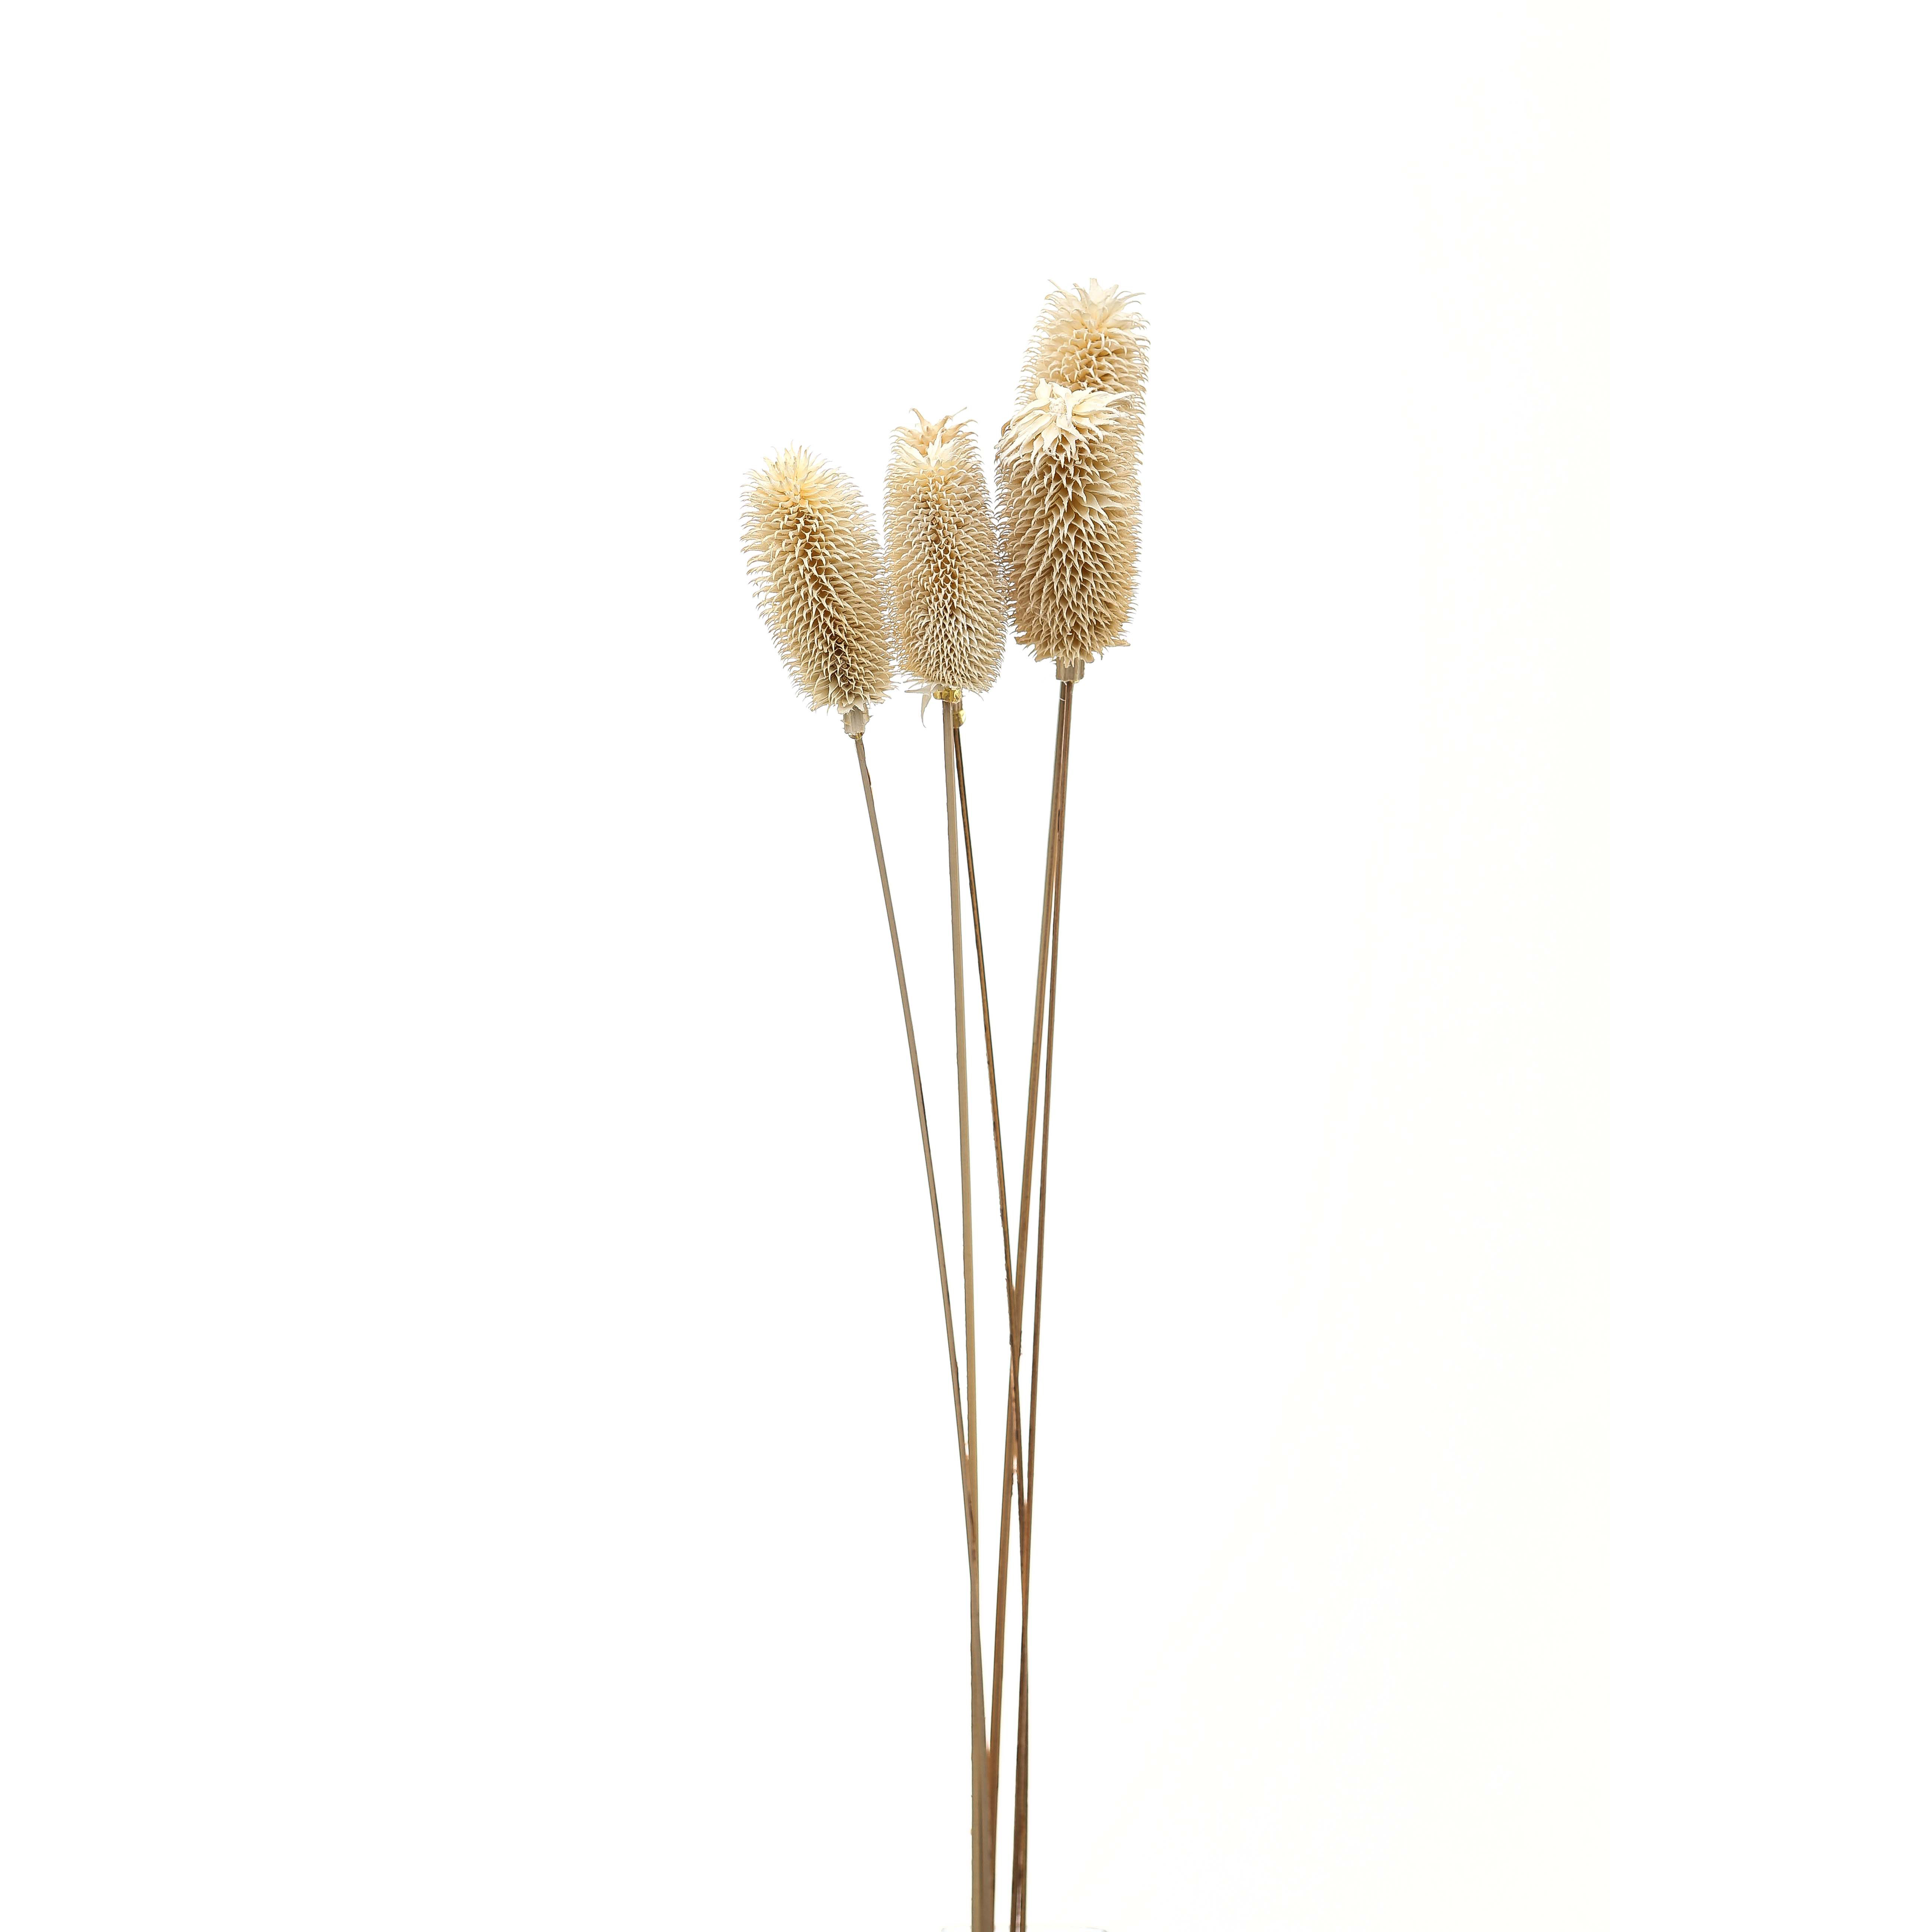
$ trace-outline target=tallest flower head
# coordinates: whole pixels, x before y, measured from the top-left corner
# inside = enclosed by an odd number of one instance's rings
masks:
[[[1042,314],[1029,350],[1016,414],[1003,428],[996,456],[997,492],[1018,638],[1040,658],[1084,664],[1124,640],[1138,569],[1139,465],[1147,361],[1144,325],[1130,295],[1092,283],[1085,290],[1057,290]]]

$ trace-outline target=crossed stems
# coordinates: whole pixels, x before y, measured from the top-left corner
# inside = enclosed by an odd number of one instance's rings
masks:
[[[880,874],[900,992],[926,1170],[947,1343],[968,1545],[971,1610],[974,1779],[974,1924],[976,1932],[991,1932],[1011,1528],[1016,1502],[1020,1531],[1021,1649],[1016,1720],[1011,1932],[1024,1932],[1026,1908],[1028,1802],[1030,1764],[1028,1643],[1031,1528],[1046,1216],[1066,776],[1070,739],[1072,682],[1061,681],[1033,1026],[1016,1276],[1011,1237],[983,941],[956,702],[946,704],[946,757],[955,976],[956,1038],[960,1101],[964,1282],[968,1348],[967,1397],[963,1409],[957,1349],[928,1121],[904,972],[862,736],[854,740]],[[995,1612],[991,1737],[986,1736],[980,1618],[977,1457],[970,1181],[965,1076],[963,971],[955,798],[963,835],[986,1057],[1009,1322],[1009,1368]],[[1040,1214],[1034,1262],[1034,1353],[1024,1432],[1018,1407],[1036,1120],[1040,1127]]]

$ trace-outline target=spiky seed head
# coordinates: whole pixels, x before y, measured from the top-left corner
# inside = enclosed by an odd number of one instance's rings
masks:
[[[1006,617],[1006,590],[981,460],[970,425],[947,416],[931,422],[915,410],[914,425],[896,430],[886,478],[884,506],[887,561],[895,620],[895,644],[900,670],[912,684],[929,692],[950,687],[984,692],[997,678],[1003,656]]]
[[[847,717],[857,711],[860,719],[890,691],[892,671],[880,549],[872,516],[853,482],[802,448],[794,446],[749,473],[742,495],[743,544],[758,606],[792,677],[815,709],[831,704]]]
[[[1001,533],[1017,637],[1039,659],[1082,666],[1124,639],[1135,590],[1139,536],[1139,467],[1148,350],[1136,297],[1093,281],[1084,290],[1057,290],[1045,308],[1030,344],[1015,416],[1003,426],[994,461]]]

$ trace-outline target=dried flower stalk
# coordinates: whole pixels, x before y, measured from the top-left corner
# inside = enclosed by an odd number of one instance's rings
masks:
[[[994,462],[1001,531],[1018,638],[1037,659],[1082,666],[1121,643],[1132,609],[1138,551],[1140,449],[1148,357],[1143,323],[1131,296],[1094,281],[1084,290],[1056,290],[1036,326],[1020,387],[1017,412],[1002,428]]]
[[[871,514],[851,479],[800,447],[792,447],[749,474],[742,493],[742,538],[758,607],[794,681],[815,709],[830,705],[845,716],[848,730],[862,731],[869,710],[889,694],[893,678],[880,548]]]
[[[1144,325],[1129,296],[1093,281],[1084,290],[1056,290],[1034,332],[1015,415],[1002,428],[994,464],[1000,522],[1018,637],[1039,659],[1055,661],[1060,688],[1016,1244],[1010,1294],[1008,1416],[1001,1510],[1003,1550],[1012,1503],[1018,1507],[1020,1635],[1016,1722],[1010,1928],[1024,1932],[1028,1911],[1030,1770],[1030,1586],[1048,1170],[1073,686],[1090,662],[1120,644],[1132,610],[1138,548],[1138,472],[1147,364]],[[1031,1370],[1022,1430],[1020,1378],[1036,1123],[1039,1125],[1038,1226],[1034,1234]],[[995,1610],[995,1680],[1003,1675],[1006,1598],[1002,1586]]]
[[[886,553],[898,666],[910,682],[931,693],[948,688],[983,693],[998,676],[1004,652],[1007,596],[983,471],[972,428],[947,416],[931,422],[915,410],[915,424],[896,431],[885,484],[884,514]]]

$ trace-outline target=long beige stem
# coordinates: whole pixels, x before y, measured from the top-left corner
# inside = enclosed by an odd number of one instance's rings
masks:
[[[1035,1130],[1036,1119],[1056,848],[1055,832],[1061,806],[1060,790],[1067,712],[1064,701],[1058,712],[1052,783],[1024,1145],[1018,1247],[1007,1275],[1010,1352],[1008,1377],[1005,1462],[1003,1470],[999,1578],[996,1589],[993,1724],[994,1774],[997,1780],[998,1742],[1001,1720],[1007,1594],[1006,1577],[1011,1520],[1016,1486],[1023,1486],[1019,1390],[1024,1322],[1024,1289]]]
[[[970,1497],[968,1557],[970,1607],[972,1724],[972,1898],[974,1932],[992,1932],[992,1880],[987,1853],[986,1719],[977,1523],[979,1496],[976,1412],[976,1366],[962,908],[960,884],[958,791],[953,748],[959,710],[957,697],[946,700],[941,738],[946,778],[962,1226],[962,1281],[966,1362],[967,1469]]]
[[[1001,1125],[988,982],[962,736],[956,724],[952,732],[952,750],[981,1004],[1010,1344],[1016,1344],[1018,1300],[1014,1274]],[[995,1590],[994,1654],[986,1772],[986,1838],[985,1865],[989,1874],[997,1870],[999,1774],[1010,1519],[1010,1502],[1018,1457],[1018,1360],[1016,1352],[1010,1366],[1005,1450],[1003,1462],[1001,1526]]]
[[[1030,1393],[1025,1435],[1025,1472],[1020,1501],[1021,1635],[1016,1732],[1015,1813],[1010,1932],[1024,1932],[1027,1910],[1030,1744],[1029,1651],[1030,1546],[1036,1497],[1036,1420],[1054,1045],[1056,1031],[1058,968],[1060,930],[1067,783],[1070,764],[1072,680],[1062,679],[1056,791],[1057,806],[1049,838],[1051,925],[1050,961],[1047,977],[1045,1059],[1040,1114],[1040,1214],[1036,1244]],[[1025,1218],[1026,1194],[1023,1183],[1022,1224]]]
[[[1024,1299],[1046,1012],[1049,956],[1070,711],[1066,687],[1063,686],[1058,720],[1049,812],[1024,1146],[1018,1237],[1016,1253],[1010,1325],[1010,1396],[1014,1412],[1010,1432],[1013,1446],[1015,1484],[1024,1510],[1024,1467],[1018,1404],[1018,1382],[1024,1330]]]

